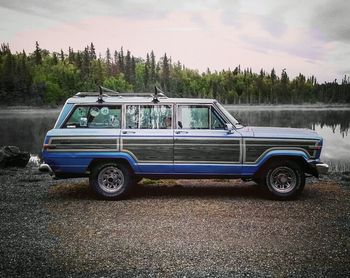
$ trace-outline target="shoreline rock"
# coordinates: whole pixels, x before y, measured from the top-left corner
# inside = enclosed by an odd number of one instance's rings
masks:
[[[15,167],[23,168],[27,165],[30,158],[30,156],[29,152],[22,151],[16,146],[5,146],[0,149],[0,168]]]

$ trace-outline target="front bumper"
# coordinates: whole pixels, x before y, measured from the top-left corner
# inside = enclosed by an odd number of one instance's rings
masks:
[[[309,173],[317,177],[320,175],[323,175],[328,173],[329,168],[328,164],[322,162],[317,160],[310,160],[312,161],[308,161],[309,167]]]
[[[316,167],[317,172],[319,175],[322,174],[327,174],[329,169],[329,168],[328,164],[324,163],[319,163],[315,165]]]

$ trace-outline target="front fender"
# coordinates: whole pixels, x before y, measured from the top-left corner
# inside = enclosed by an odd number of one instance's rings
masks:
[[[265,154],[255,163],[244,163],[242,169],[242,176],[252,176],[257,173],[266,162],[273,158],[276,158],[281,157],[279,158],[286,157],[301,158],[306,163],[308,162],[309,158],[307,154],[303,151],[299,150],[271,150]]]
[[[258,164],[260,168],[265,162],[273,157],[287,157],[285,156],[292,157],[299,157],[303,158],[306,163],[309,159],[309,157],[304,151],[298,150],[272,150],[267,153],[258,161],[257,166]]]

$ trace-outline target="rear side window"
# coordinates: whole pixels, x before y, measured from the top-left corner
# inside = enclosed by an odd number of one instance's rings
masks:
[[[126,128],[131,129],[139,128],[142,129],[172,129],[172,105],[126,105]]]
[[[121,106],[76,106],[73,112],[68,119],[64,125],[65,128],[121,128]]]

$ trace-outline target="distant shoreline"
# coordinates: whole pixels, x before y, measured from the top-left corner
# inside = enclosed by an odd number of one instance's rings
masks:
[[[278,104],[274,105],[264,104],[260,105],[252,104],[253,105],[245,104],[240,105],[234,104],[232,104],[224,105],[225,108],[230,111],[235,110],[271,110],[277,111],[282,110],[350,110],[350,104],[325,104],[317,103],[315,104]]]

